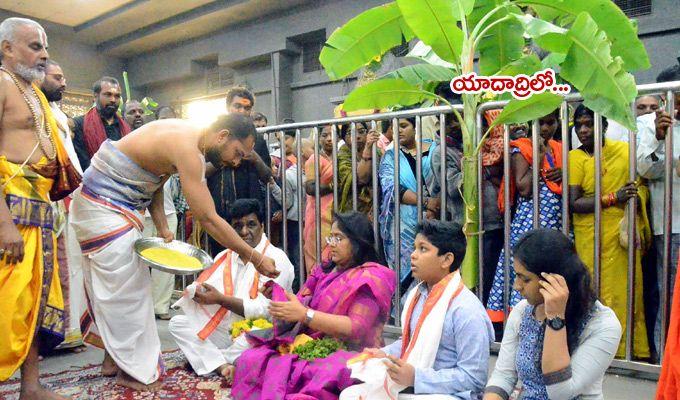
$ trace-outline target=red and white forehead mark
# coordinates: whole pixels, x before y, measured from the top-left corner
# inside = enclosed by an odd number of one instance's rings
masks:
[[[39,29],[40,38],[42,46],[46,49],[47,49],[48,45],[47,37],[46,33],[43,29]]]
[[[239,97],[236,102],[244,106],[251,106],[252,104],[250,100],[246,98],[241,98]]]

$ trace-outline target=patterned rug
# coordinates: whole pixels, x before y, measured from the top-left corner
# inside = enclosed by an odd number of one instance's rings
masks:
[[[216,374],[200,377],[186,367],[186,360],[180,350],[163,354],[167,370],[161,389],[155,393],[135,391],[115,384],[115,378],[108,378],[100,375],[100,365],[91,365],[79,369],[66,371],[54,374],[46,374],[41,376],[41,382],[47,387],[64,396],[69,397],[74,400],[197,400],[230,400],[230,390],[226,388],[224,379]],[[0,400],[18,400],[19,396],[20,382],[18,378],[0,384]]]

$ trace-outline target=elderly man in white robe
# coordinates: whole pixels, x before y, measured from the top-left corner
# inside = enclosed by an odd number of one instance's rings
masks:
[[[173,307],[181,307],[185,315],[177,315],[170,320],[169,329],[197,375],[206,375],[216,370],[230,381],[235,360],[249,347],[243,336],[232,340],[231,329],[233,324],[244,319],[269,318],[268,310],[269,300],[259,291],[269,279],[259,274],[251,263],[245,261],[231,250],[228,249],[217,255],[215,263],[187,288],[184,295]],[[233,203],[230,212],[230,223],[242,239],[255,250],[273,259],[280,274],[274,281],[286,290],[290,292],[294,276],[294,268],[284,251],[270,244],[264,232],[264,216],[259,201],[254,199],[239,199]]]

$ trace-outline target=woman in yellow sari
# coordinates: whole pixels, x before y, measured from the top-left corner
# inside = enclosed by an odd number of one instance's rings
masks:
[[[304,222],[304,255],[306,270],[309,275],[313,266],[328,259],[328,253],[325,239],[330,233],[333,209],[333,169],[332,155],[333,145],[330,125],[321,128],[318,143],[320,147],[318,164],[319,172],[320,211],[322,260],[316,260],[316,223],[315,212],[316,208],[315,199],[315,170],[316,164],[315,157],[311,156],[305,164],[305,190],[307,195]]]
[[[620,244],[620,225],[626,216],[625,207],[629,199],[637,197],[644,202],[644,192],[637,187],[636,182],[629,182],[629,143],[605,139],[603,134],[602,155],[601,199],[596,199],[601,202],[602,208],[600,223],[601,229],[600,298],[603,303],[613,309],[621,323],[625,336],[626,328],[628,283],[627,279],[628,249]],[[594,261],[594,214],[595,202],[594,121],[594,112],[580,104],[574,115],[575,131],[583,146],[569,152],[569,172],[570,206],[573,213],[573,223],[576,248],[580,257],[592,274]],[[643,241],[631,239],[629,244],[637,246],[635,262],[635,273],[633,333],[633,356],[638,359],[648,358],[650,354],[644,318],[644,309],[642,293],[641,253],[639,248],[644,248]],[[637,220],[638,234],[641,239],[650,234],[649,225],[645,215],[638,214]],[[616,357],[623,357],[625,353],[625,339],[622,339]],[[646,209],[643,204],[638,210]]]

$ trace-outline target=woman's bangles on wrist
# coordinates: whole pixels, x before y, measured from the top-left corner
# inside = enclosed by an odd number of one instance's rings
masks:
[[[617,202],[617,196],[615,192],[610,192],[612,193],[605,194],[601,196],[601,204],[605,206],[606,207],[610,207],[616,204]]]

